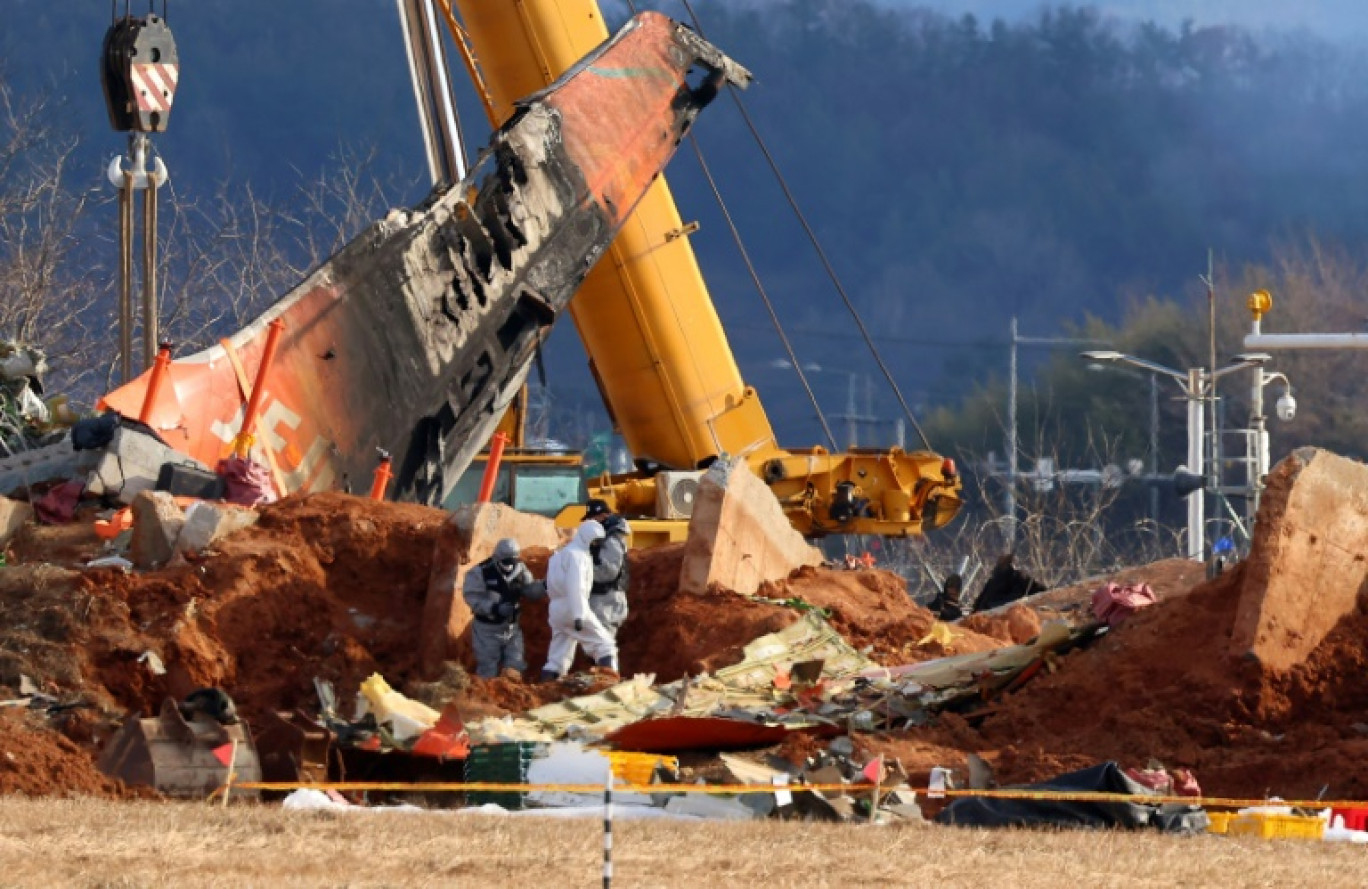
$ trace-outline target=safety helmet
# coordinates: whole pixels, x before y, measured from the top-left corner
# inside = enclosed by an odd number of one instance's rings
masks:
[[[518,541],[512,538],[505,538],[498,541],[493,552],[493,558],[497,561],[504,561],[517,560],[520,556],[520,547]]]
[[[627,535],[631,533],[627,520],[622,515],[612,515],[603,521],[604,530],[606,535],[620,534]]]
[[[598,498],[591,498],[586,503],[585,519],[595,519],[602,516],[611,514],[612,511],[606,501]]]

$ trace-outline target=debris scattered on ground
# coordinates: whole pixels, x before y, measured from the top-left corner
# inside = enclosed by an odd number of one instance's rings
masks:
[[[13,534],[0,581],[0,700],[23,702],[0,713],[0,740],[65,759],[62,767],[0,770],[0,785],[29,793],[126,793],[94,769],[94,757],[134,713],[161,719],[163,702],[209,686],[230,691],[250,732],[283,737],[286,751],[322,741],[321,753],[293,753],[294,775],[464,775],[463,758],[483,749],[549,750],[567,741],[639,755],[680,756],[679,781],[765,783],[782,774],[812,784],[814,773],[848,783],[847,801],[787,799],[763,789],[733,805],[708,803],[662,788],[656,805],[716,817],[867,817],[868,782],[857,777],[874,762],[899,766],[892,786],[924,787],[933,767],[948,769],[966,786],[1028,784],[1113,760],[1137,783],[1152,786],[1158,760],[1176,792],[1195,773],[1209,795],[1312,797],[1328,782],[1338,799],[1368,794],[1358,763],[1368,754],[1368,734],[1360,730],[1368,680],[1362,667],[1368,608],[1345,607],[1314,645],[1291,635],[1259,637],[1257,661],[1237,635],[1242,614],[1295,622],[1304,611],[1279,606],[1292,570],[1356,570],[1318,557],[1323,542],[1354,532],[1344,514],[1314,514],[1300,505],[1325,480],[1355,480],[1328,455],[1306,454],[1273,472],[1254,555],[1210,582],[1199,582],[1202,565],[1176,559],[1020,600],[1003,609],[944,625],[910,599],[900,577],[878,569],[836,570],[806,564],[744,596],[715,583],[693,592],[682,589],[683,544],[632,552],[631,614],[621,633],[622,677],[583,663],[556,682],[536,683],[513,674],[480,680],[460,644],[429,670],[419,644],[437,575],[458,579],[472,544],[452,560],[449,516],[437,510],[334,494],[292,497],[253,511],[143,494],[149,505],[171,501],[144,521],[159,551],[133,569],[116,554],[132,540],[101,540],[88,520],[51,528],[26,523]],[[372,673],[384,677],[383,701],[406,702],[391,713],[347,718]],[[522,617],[533,671],[546,654],[545,607],[531,602]],[[909,817],[915,805],[903,796],[881,803],[878,818]],[[523,549],[533,574],[544,576],[550,545]],[[208,533],[184,547],[192,523]],[[1276,524],[1285,514],[1297,523],[1290,535]],[[1278,565],[1262,553],[1277,538]]]

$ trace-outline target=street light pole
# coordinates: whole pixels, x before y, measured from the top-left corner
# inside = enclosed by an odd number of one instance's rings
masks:
[[[1153,372],[1149,373],[1150,404],[1150,414],[1149,473],[1153,477],[1158,475],[1159,426],[1158,393],[1157,375]],[[1151,485],[1150,492],[1150,519],[1157,523],[1159,512],[1159,502],[1158,489]]]
[[[1188,405],[1187,419],[1188,449],[1187,457],[1188,471],[1199,476],[1204,476],[1205,407],[1203,399],[1205,371],[1201,367],[1188,370],[1187,382],[1184,387]],[[1187,533],[1187,558],[1200,561],[1204,558],[1204,537],[1205,497],[1204,486],[1196,489],[1188,496]]]
[[[1019,468],[1018,459],[1018,420],[1017,416],[1018,400],[1018,319],[1013,315],[1010,325],[1011,336],[1007,444],[1008,475],[1004,507],[1006,521],[1004,531],[1006,552],[1011,553],[1015,550],[1016,530],[1016,486]]]
[[[1207,470],[1206,449],[1206,402],[1215,388],[1216,380],[1230,373],[1249,368],[1259,369],[1270,357],[1265,354],[1250,354],[1237,357],[1236,363],[1213,371],[1198,367],[1184,372],[1150,361],[1114,351],[1092,351],[1082,353],[1082,357],[1094,362],[1113,362],[1126,364],[1173,378],[1182,389],[1188,404],[1187,416],[1188,472],[1204,478]],[[1187,538],[1187,558],[1201,561],[1205,554],[1205,489],[1217,487],[1208,478],[1204,484],[1188,495]],[[1212,460],[1213,466],[1221,457],[1217,449]]]

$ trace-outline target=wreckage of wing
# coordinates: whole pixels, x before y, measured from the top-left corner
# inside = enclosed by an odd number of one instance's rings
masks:
[[[692,32],[659,14],[645,13],[631,20],[620,32],[546,90],[524,100],[513,118],[497,132],[469,177],[407,213],[395,212],[360,235],[249,326],[217,346],[174,362],[152,408],[150,425],[172,446],[211,466],[227,454],[236,436],[270,322],[281,318],[286,329],[268,375],[252,456],[272,465],[280,493],[365,487],[374,468],[377,449],[396,455],[395,497],[438,504],[489,437],[503,411],[524,381],[539,342],[674,150],[696,115],[727,81],[746,86],[750,75]],[[132,418],[141,412],[150,376],[146,374],[105,397],[103,405]]]

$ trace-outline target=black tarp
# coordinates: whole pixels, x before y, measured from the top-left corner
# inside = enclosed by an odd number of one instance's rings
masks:
[[[1208,820],[1204,811],[1198,806],[1179,804],[1163,805],[1121,801],[1045,800],[966,797],[957,799],[936,816],[937,823],[965,826],[1000,827],[1022,826],[1152,828],[1167,832],[1193,833],[1205,830]],[[1128,778],[1115,762],[1105,763],[1062,775],[1044,783],[1004,789],[1068,792],[1093,792],[1142,795],[1150,793],[1148,789]]]

